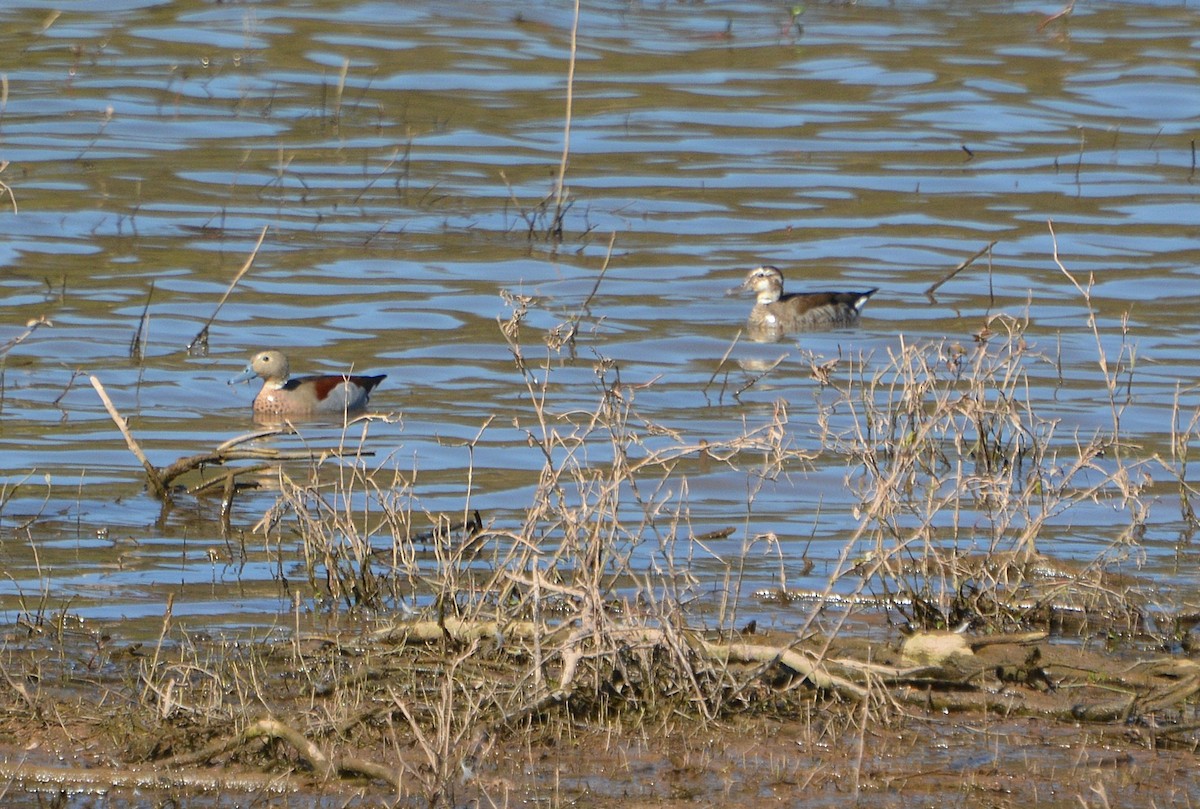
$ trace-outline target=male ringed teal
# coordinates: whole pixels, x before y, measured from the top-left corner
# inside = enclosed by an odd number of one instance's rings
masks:
[[[829,291],[783,294],[783,274],[775,266],[763,265],[750,270],[741,285],[729,292],[752,291],[756,294],[756,301],[748,320],[748,330],[752,338],[761,341],[779,340],[785,333],[848,327],[858,323],[861,310],[871,296],[877,292],[877,288],[859,292]]]
[[[256,415],[289,416],[337,415],[360,410],[366,407],[371,392],[387,376],[330,375],[289,378],[290,368],[287,357],[278,350],[264,350],[253,355],[247,368],[240,374],[230,380],[229,384],[244,382],[257,376],[264,380],[262,388],[253,401],[253,411]]]

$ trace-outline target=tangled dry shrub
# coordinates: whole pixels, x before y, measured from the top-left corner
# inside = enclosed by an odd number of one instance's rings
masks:
[[[677,543],[688,548],[680,557],[693,558],[686,480],[691,466],[722,464],[762,477],[806,463],[810,455],[792,446],[783,406],[764,423],[725,440],[692,441],[638,413],[637,387],[623,382],[618,366],[602,357],[595,358],[595,401],[591,409],[556,408],[549,379],[560,345],[551,333],[540,365],[531,365],[522,332],[527,300],[513,298],[511,318],[500,324],[525,391],[528,408],[516,421],[541,463],[531,501],[485,526],[466,501],[460,519],[422,514],[409,476],[384,464],[373,468],[346,448],[313,465],[301,478],[281,469],[279,500],[258,528],[284,548],[284,534],[299,533],[310,584],[329,606],[382,622],[370,642],[406,651],[374,654],[350,667],[339,652],[305,655],[303,670],[324,672],[313,680],[342,707],[378,702],[379,690],[365,683],[387,682],[388,720],[405,726],[418,765],[403,768],[432,802],[453,801],[456,786],[494,739],[515,728],[544,724],[565,733],[564,719],[581,716],[620,722],[623,715],[672,722],[678,710],[709,718],[720,715],[730,700],[742,700],[750,674],[730,661],[744,658],[754,670],[771,665],[771,657],[746,648],[713,645],[729,632],[702,633],[690,628],[684,606],[698,592],[699,582],[674,553]],[[798,658],[793,668],[833,688],[858,688]],[[413,521],[433,521],[434,529],[418,534]],[[350,709],[342,726],[359,723]],[[369,423],[353,443],[364,444]]]
[[[549,378],[563,344],[558,332],[531,350],[522,334],[527,300],[513,297],[511,317],[500,324],[529,405],[516,421],[540,467],[530,503],[485,525],[465,499],[460,515],[424,515],[409,475],[344,447],[295,478],[281,470],[279,501],[259,527],[283,546],[284,525],[299,532],[310,584],[332,612],[343,606],[370,629],[296,641],[285,653],[298,674],[292,699],[312,704],[302,733],[271,718],[246,723],[237,738],[285,738],[318,773],[353,772],[392,782],[400,796],[421,795],[432,805],[453,805],[497,741],[518,733],[566,738],[578,722],[663,728],[769,703],[802,682],[855,706],[841,718],[863,734],[901,703],[928,705],[929,695],[911,687],[942,680],[986,703],[990,691],[966,689],[986,672],[1009,670],[974,660],[977,645],[960,638],[956,663],[905,660],[916,644],[882,664],[880,649],[857,661],[830,652],[833,635],[813,633],[811,620],[780,646],[754,645],[735,631],[736,610],[723,611],[716,629],[697,630],[686,606],[701,590],[687,563],[698,543],[688,519],[687,474],[701,459],[765,479],[812,464],[815,456],[792,445],[784,402],[765,423],[723,441],[694,441],[638,412],[639,387],[625,382],[617,365],[597,355],[593,406],[558,408]],[[1044,623],[1069,609],[1089,620],[1103,616],[1105,629],[1138,621],[1138,604],[1106,575],[1103,555],[1084,569],[1067,569],[1037,551],[1047,529],[1076,506],[1102,502],[1128,516],[1128,526],[1110,541],[1110,555],[1136,550],[1145,515],[1143,466],[1121,443],[1117,378],[1123,363],[1101,363],[1113,425],[1082,440],[1038,412],[1031,369],[1053,363],[1027,345],[1024,320],[999,314],[969,347],[946,341],[900,346],[881,364],[856,363],[843,376],[827,364],[814,364],[823,453],[844,457],[860,500],[857,529],[812,613],[814,620],[847,591],[862,598],[837,602],[895,609],[917,631],[969,624],[990,634]],[[1036,689],[1051,681],[1032,653],[1010,675]],[[353,749],[379,747],[385,739],[395,747],[395,762],[384,765],[354,759]],[[205,761],[211,750],[179,756],[175,763]],[[365,446],[371,423],[365,422],[352,445]],[[1025,633],[1015,644],[1040,642],[1046,633]],[[722,560],[734,580],[737,561]],[[418,520],[435,526],[418,534]]]
[[[712,631],[697,631],[686,607],[699,585],[670,549],[674,542],[692,543],[684,482],[697,455],[766,478],[813,462],[813,456],[792,446],[783,405],[767,423],[724,442],[694,443],[638,414],[636,387],[623,383],[618,366],[597,357],[594,407],[556,412],[549,380],[555,346],[534,366],[522,337],[525,301],[513,298],[513,315],[502,327],[531,406],[518,422],[541,461],[534,496],[517,517],[482,526],[467,505],[457,523],[417,536],[412,478],[383,466],[372,469],[346,450],[314,466],[303,482],[282,476],[280,500],[265,526],[276,533],[285,520],[299,529],[314,586],[367,621],[369,629],[304,638],[275,651],[297,675],[288,688],[244,697],[268,705],[273,716],[247,716],[236,735],[169,761],[179,766],[205,761],[255,738],[279,739],[318,774],[359,774],[392,783],[398,798],[420,797],[432,806],[501,801],[480,773],[508,739],[554,746],[584,726],[654,736],[744,711],[808,712],[866,740],[874,726],[944,702],[946,709],[1015,710],[1018,684],[1033,711],[1103,723],[1175,708],[1200,692],[1200,678],[1188,670],[1183,684],[1142,683],[1134,702],[1105,702],[1106,685],[1081,714],[1077,694],[1042,704],[1069,665],[1047,644],[1045,631],[1006,637],[1016,650],[985,657],[993,637],[972,640],[953,633],[919,633],[900,647],[873,648],[857,659],[808,626],[771,646],[737,634],[731,620]],[[1074,506],[1100,501],[1125,508],[1131,523],[1111,544],[1118,551],[1134,545],[1144,516],[1138,462],[1119,450],[1118,434],[1100,431],[1087,441],[1059,439],[1059,422],[1039,417],[1032,395],[1031,366],[1051,361],[1028,349],[1022,320],[1000,315],[969,349],[946,341],[902,347],[869,372],[858,364],[843,378],[825,366],[819,408],[825,452],[844,456],[861,499],[859,525],[826,592],[850,588],[867,603],[900,611],[915,630],[972,624],[988,634],[1044,622],[1046,612],[1076,607],[1082,615],[1136,620],[1136,606],[1102,574],[1060,570],[1036,549],[1046,529]],[[929,650],[948,639],[959,641],[948,657],[931,657]],[[641,544],[656,541],[660,552],[636,555]],[[358,759],[357,750],[375,750],[376,760]],[[818,602],[813,614],[829,611],[831,600]]]
[[[551,334],[539,363],[531,363],[522,332],[527,300],[511,297],[512,317],[500,324],[526,393],[527,415],[517,421],[542,464],[532,499],[514,522],[482,526],[466,502],[459,518],[422,515],[439,527],[420,536],[415,530],[412,477],[340,452],[330,471],[317,464],[304,481],[281,477],[282,494],[270,524],[290,512],[302,538],[310,581],[334,603],[376,614],[390,610],[495,628],[499,639],[518,624],[548,629],[529,633],[529,682],[541,689],[572,654],[588,661],[594,699],[606,703],[617,668],[626,696],[686,690],[694,707],[709,717],[745,685],[717,674],[700,679],[684,606],[700,587],[686,564],[675,563],[674,545],[693,539],[687,519],[686,470],[697,458],[745,469],[764,479],[809,463],[813,456],[792,446],[783,402],[768,422],[724,442],[693,442],[637,412],[637,387],[623,382],[618,365],[597,356],[594,407],[556,412],[549,378],[560,346]],[[861,497],[859,527],[826,591],[851,589],[901,613],[914,627],[933,628],[972,624],[996,631],[1041,624],[1048,612],[1068,606],[1136,619],[1126,594],[1109,585],[1099,564],[1091,571],[1063,571],[1036,550],[1044,528],[1079,503],[1111,500],[1131,517],[1126,531],[1112,543],[1117,550],[1132,545],[1145,518],[1136,463],[1126,462],[1117,433],[1101,432],[1084,441],[1059,439],[1059,422],[1039,415],[1031,393],[1030,366],[1052,362],[1028,347],[1024,320],[998,314],[970,347],[947,341],[901,346],[871,370],[862,362],[840,376],[821,365],[818,411],[825,452],[843,454],[852,470],[848,481]],[[630,656],[630,637],[649,637],[667,640],[663,647]],[[656,540],[662,552],[641,555],[650,564],[630,564],[636,550]],[[733,629],[733,609],[718,628]],[[1062,596],[1068,580],[1072,602]]]
[[[526,300],[512,298],[512,316],[501,325],[529,404],[515,420],[539,461],[531,500],[485,524],[466,501],[454,516],[425,515],[414,492],[416,475],[385,462],[368,466],[371,421],[359,421],[340,446],[304,467],[279,467],[279,500],[257,527],[284,556],[299,535],[308,581],[321,609],[309,613],[298,593],[290,642],[217,646],[173,634],[169,606],[161,641],[151,654],[130,655],[136,682],[112,685],[154,736],[125,744],[135,757],[156,762],[151,772],[103,773],[103,778],[147,778],[163,772],[191,787],[209,782],[195,767],[218,761],[278,773],[298,768],[325,779],[349,775],[387,784],[400,803],[416,798],[432,806],[505,803],[504,789],[475,776],[515,746],[552,748],[585,727],[621,738],[659,739],[746,711],[830,723],[811,732],[858,736],[861,768],[867,739],[879,723],[928,710],[1026,711],[1076,721],[1129,724],[1131,716],[1173,721],[1180,736],[1190,733],[1187,705],[1200,691],[1200,677],[1189,664],[1164,665],[1134,682],[1120,669],[1085,668],[1038,632],[993,636],[1069,609],[1112,630],[1118,620],[1137,621],[1137,604],[1106,574],[1103,555],[1084,570],[1067,570],[1037,551],[1048,530],[1071,509],[1099,502],[1128,515],[1129,524],[1110,540],[1109,555],[1135,551],[1144,517],[1144,461],[1120,442],[1119,361],[1101,363],[1112,426],[1080,441],[1037,411],[1032,370],[1052,362],[1027,345],[1024,321],[1002,314],[968,347],[945,341],[901,346],[881,364],[814,365],[824,454],[844,458],[859,499],[858,527],[811,615],[850,615],[847,605],[898,610],[915,631],[972,624],[987,637],[920,631],[900,644],[855,645],[805,625],[791,637],[737,632],[735,607],[720,613],[716,627],[697,628],[688,604],[703,592],[688,566],[704,543],[690,525],[686,481],[692,469],[721,464],[765,481],[818,460],[793,445],[784,402],[763,423],[723,441],[694,441],[638,412],[639,387],[624,382],[618,365],[596,356],[592,406],[557,406],[550,379],[563,333],[551,334],[534,363],[523,330]],[[1197,422],[1192,418],[1162,464],[1176,476],[1187,505],[1187,448]],[[75,769],[35,774],[74,783],[101,776]],[[41,710],[50,694],[14,687],[28,705]],[[737,559],[724,561],[728,581],[738,578]]]
[[[1005,314],[994,315],[969,347],[949,340],[901,345],[869,372],[866,363],[857,364],[844,381],[821,368],[827,388],[820,399],[819,416],[827,450],[844,455],[851,470],[847,480],[860,497],[860,528],[842,557],[840,571],[857,595],[868,591],[876,601],[898,611],[911,626],[926,629],[970,625],[996,632],[1043,623],[1048,616],[1065,611],[1101,618],[1110,629],[1114,618],[1127,627],[1138,620],[1138,609],[1125,591],[1108,583],[1104,563],[1138,550],[1148,508],[1142,497],[1145,460],[1131,459],[1122,447],[1116,385],[1106,384],[1114,425],[1085,437],[1062,434],[1062,419],[1044,416],[1036,402],[1034,368],[1052,369],[1053,361],[1030,347],[1025,336],[1027,321]],[[1102,502],[1129,521],[1089,566],[1056,562],[1038,551],[1039,539],[1073,508]]]

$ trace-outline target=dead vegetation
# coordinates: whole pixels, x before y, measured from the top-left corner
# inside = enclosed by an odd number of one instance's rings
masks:
[[[695,441],[638,413],[638,387],[624,383],[617,364],[597,356],[593,408],[558,410],[550,377],[563,343],[529,341],[524,329],[526,300],[513,298],[511,318],[500,324],[529,406],[519,426],[541,465],[538,484],[519,522],[485,521],[465,500],[461,515],[424,515],[411,476],[371,460],[370,420],[335,452],[292,463],[271,459],[280,494],[249,536],[284,553],[298,541],[308,579],[285,640],[227,641],[194,636],[166,611],[160,643],[153,650],[106,637],[78,641],[31,615],[4,645],[4,671],[11,699],[2,721],[11,740],[35,727],[33,746],[58,750],[80,740],[115,751],[104,768],[10,759],[2,771],[9,782],[170,789],[278,790],[354,788],[360,796],[436,806],[508,804],[511,766],[538,770],[539,755],[578,738],[665,740],[690,728],[728,729],[750,716],[784,724],[806,715],[810,747],[834,727],[861,747],[842,747],[857,790],[882,781],[862,763],[866,737],[919,725],[944,713],[1084,723],[1134,749],[1193,748],[1200,739],[1193,719],[1200,671],[1180,650],[1196,617],[1155,612],[1140,582],[1111,573],[1112,560],[1134,554],[1149,511],[1143,499],[1144,467],[1158,463],[1177,480],[1183,514],[1192,514],[1186,455],[1198,419],[1181,417],[1174,459],[1143,458],[1120,440],[1120,380],[1129,373],[1130,350],[1099,361],[1112,429],[1065,440],[1029,397],[1029,365],[1054,361],[1026,343],[1023,320],[998,314],[972,343],[904,344],[883,362],[814,363],[814,393],[822,436],[820,447],[796,447],[782,401],[767,420],[726,441]],[[730,600],[713,608],[690,565],[705,543],[689,523],[686,478],[701,458],[767,480],[820,463],[842,462],[860,501],[857,524],[824,591],[770,593],[798,609],[795,634],[759,634]],[[1070,510],[1099,503],[1124,516],[1107,551],[1086,564],[1061,563],[1038,547],[1044,532]],[[882,620],[883,643],[843,631],[846,621]],[[739,559],[722,559],[729,582],[737,580]]]

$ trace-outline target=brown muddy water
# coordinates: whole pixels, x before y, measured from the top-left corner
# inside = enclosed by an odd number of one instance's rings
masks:
[[[1064,446],[1086,439],[1110,419],[1085,303],[1052,261],[1051,219],[1064,265],[1083,278],[1094,273],[1094,303],[1109,357],[1120,355],[1123,318],[1136,355],[1121,432],[1146,458],[1170,456],[1173,430],[1196,410],[1200,245],[1194,141],[1200,127],[1200,54],[1196,8],[1182,2],[1081,2],[1068,19],[1038,26],[1058,5],[1032,2],[811,3],[795,18],[778,3],[586,3],[580,25],[562,242],[541,235],[563,146],[571,13],[567,4],[330,2],[16,2],[0,7],[0,287],[0,344],[21,335],[31,317],[50,320],[4,355],[0,461],[4,478],[1,606],[8,621],[34,606],[153,634],[170,594],[176,619],[218,632],[273,625],[294,606],[280,578],[303,579],[295,547],[222,538],[216,500],[186,500],[164,514],[145,490],[142,472],[86,379],[98,376],[157,465],[206,449],[250,429],[251,388],[225,385],[256,348],[281,347],[301,370],[387,373],[372,409],[403,416],[370,429],[377,464],[416,471],[413,509],[435,513],[475,508],[500,527],[518,522],[543,462],[523,434],[533,410],[497,324],[511,313],[503,293],[532,298],[525,336],[538,363],[542,335],[583,311],[576,351],[551,357],[550,414],[594,408],[598,359],[613,359],[643,418],[693,441],[722,439],[768,421],[777,402],[786,402],[794,445],[818,447],[809,360],[861,356],[869,369],[902,344],[941,339],[969,343],[992,313],[1029,317],[1027,339],[1055,361],[1031,364],[1032,397]],[[845,462],[826,456],[754,490],[757,470],[697,466],[662,499],[689,519],[672,552],[692,559],[699,606],[721,600],[731,559],[743,567],[742,609],[786,630],[798,609],[754,598],[759,587],[822,587],[857,523]],[[723,293],[758,262],[782,266],[792,288],[879,288],[859,328],[762,345],[740,340],[721,367],[751,304]],[[1193,599],[1200,584],[1196,550],[1169,473],[1150,462],[1152,508],[1137,547],[1120,547],[1166,602]],[[1039,549],[1086,561],[1109,552],[1129,517],[1108,501],[1056,516]],[[212,323],[206,351],[186,350],[266,228],[254,265]],[[231,523],[246,533],[276,499],[266,490],[239,498]],[[923,290],[995,239],[992,253],[927,297]],[[650,569],[664,546],[658,537],[630,550],[635,564]],[[684,549],[687,535],[736,527],[731,537]],[[737,397],[731,392],[781,356],[780,366]],[[148,315],[143,357],[130,357],[143,309]],[[336,441],[337,430],[308,427],[305,442]]]

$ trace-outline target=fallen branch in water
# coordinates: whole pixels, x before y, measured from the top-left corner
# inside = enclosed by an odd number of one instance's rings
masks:
[[[264,437],[294,432],[288,428],[276,428],[251,433],[226,441],[213,450],[178,459],[158,472],[165,486],[188,472],[208,466],[219,466],[229,461],[240,460],[263,460],[275,462],[290,460],[310,460],[319,461],[325,458],[340,455],[339,451],[332,449],[320,451],[301,450],[287,451],[263,447],[237,448],[241,444]],[[261,466],[232,470],[231,474],[241,474],[261,470]],[[364,451],[355,453],[361,456],[370,456],[374,453]],[[203,485],[194,491],[204,489]]]
[[[89,379],[109,414],[125,439],[131,451],[143,466],[145,470],[149,486],[157,498],[161,500],[169,500],[169,494],[158,471],[150,462],[128,428],[127,421],[119,413],[112,402],[99,379],[95,376],[90,376]]]
[[[261,447],[249,448],[237,448],[241,444],[264,437],[293,432],[290,428],[281,427],[249,433],[224,442],[214,450],[180,458],[160,470],[151,463],[128,428],[127,421],[117,410],[98,378],[91,376],[90,380],[111,417],[125,439],[129,448],[144,468],[150,490],[162,502],[172,502],[171,483],[188,472],[211,466],[220,466],[230,461],[245,460],[262,460],[274,463],[290,460],[309,460],[319,462],[329,457],[336,457],[344,454],[338,449],[328,449],[320,451],[304,450],[287,451]],[[204,483],[190,490],[194,495],[216,486],[220,486],[228,490],[235,476],[261,472],[267,466],[260,465],[232,470],[217,480]],[[373,452],[356,450],[355,457],[373,456]]]

